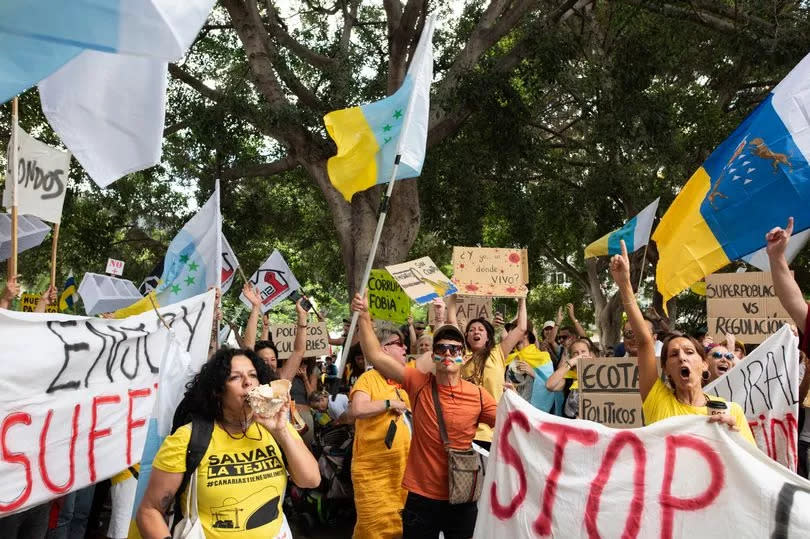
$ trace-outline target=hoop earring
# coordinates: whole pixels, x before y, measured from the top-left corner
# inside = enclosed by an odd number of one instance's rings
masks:
[[[709,381],[710,375],[708,371],[703,371],[702,374],[702,380],[705,382]]]

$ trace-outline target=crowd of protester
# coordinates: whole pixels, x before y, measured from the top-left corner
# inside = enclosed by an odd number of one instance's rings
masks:
[[[186,455],[198,450],[200,459],[231,453],[261,452],[276,455],[274,472],[244,491],[231,487],[235,499],[260,491],[251,537],[290,537],[289,520],[300,517],[309,492],[322,492],[324,505],[342,497],[353,510],[324,518],[355,518],[354,538],[436,537],[471,538],[484,470],[481,457],[491,446],[497,404],[505,390],[512,390],[541,411],[576,419],[579,407],[577,362],[603,355],[637,357],[640,393],[646,425],[677,415],[702,415],[739,433],[753,445],[753,437],[740,405],[704,393],[703,387],[732,369],[745,355],[745,347],[731,336],[717,343],[702,331],[689,336],[641,313],[631,282],[627,250],[611,259],[610,269],[627,317],[618,343],[595,343],[577,319],[575,305],[568,304],[536,331],[527,314],[525,299],[518,299],[514,320],[476,318],[459,327],[453,295],[433,302],[431,325],[410,318],[403,328],[371,319],[366,296],[356,294],[350,308],[359,318],[353,342],[345,342],[349,321],[344,319],[344,335],[329,342],[348,347],[347,362],[340,372],[334,355],[321,362],[305,355],[305,331],[312,316],[299,301],[295,304],[298,330],[291,356],[282,360],[270,336],[268,318],[261,320],[260,296],[247,284],[242,292],[253,306],[242,334],[237,333],[239,348],[213,348],[207,363],[186,389],[182,424],[164,442],[155,458],[150,482],[135,519],[142,536],[163,538],[172,535],[165,516],[174,511],[178,521],[196,501],[206,537],[225,537],[209,511],[223,495],[210,483],[196,480]],[[1,521],[4,537],[83,537],[108,489],[92,486]],[[776,228],[767,235],[774,290],[802,334],[800,402],[804,401],[810,381],[806,366],[810,312],[783,255],[793,227],[790,222],[786,229]],[[270,416],[253,412],[245,398],[251,388],[275,380],[289,380],[291,402]],[[805,427],[802,410],[799,437],[799,473],[806,477],[810,428]],[[13,277],[0,300],[4,309],[20,290]],[[111,522],[108,537],[126,537],[126,521]],[[55,299],[55,290],[47,291],[36,310],[43,312]],[[112,486],[137,476],[138,468],[125,470]],[[565,309],[570,325],[562,325]],[[721,407],[726,413],[708,413]]]

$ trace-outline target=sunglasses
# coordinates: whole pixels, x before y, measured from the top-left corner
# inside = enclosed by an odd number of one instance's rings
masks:
[[[717,352],[713,352],[712,357],[716,359],[724,358],[729,360],[733,360],[737,357],[734,354],[729,352],[725,353]]]
[[[400,340],[396,340],[384,344],[383,346],[389,346],[394,345],[400,347],[405,347],[405,344]]]
[[[634,334],[632,330],[628,330],[623,332],[623,337],[626,339],[634,339]]]
[[[461,353],[463,349],[463,345],[453,344],[437,344],[432,347],[435,354],[443,354],[449,351],[450,352],[455,355],[457,355]]]

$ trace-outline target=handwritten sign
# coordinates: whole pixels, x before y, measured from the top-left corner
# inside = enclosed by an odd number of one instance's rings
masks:
[[[411,300],[392,276],[384,269],[373,269],[368,282],[369,298],[369,312],[376,319],[389,321],[400,324],[406,323],[411,310]]]
[[[112,275],[121,276],[123,273],[123,269],[125,264],[124,261],[108,258],[105,273]]]
[[[459,327],[464,331],[470,319],[484,318],[490,321],[494,320],[492,297],[481,297],[456,295],[456,316]],[[430,325],[435,325],[435,314],[433,308],[428,308],[428,317]]]
[[[637,428],[643,426],[642,402],[640,397],[639,388],[638,359],[634,358],[590,358],[578,360],[579,400],[579,418],[597,422],[613,428]]]
[[[19,213],[32,215],[53,223],[60,223],[68,177],[71,154],[54,148],[35,139],[18,127],[17,132],[17,151],[15,157],[16,165],[9,165],[9,181],[6,181],[3,197],[3,205],[10,210],[12,202],[12,182],[17,181],[16,199]]]
[[[537,410],[515,393],[507,390],[499,403],[493,442],[480,499],[474,537],[480,539],[497,537],[642,538],[704,537],[738,539],[742,537],[803,538],[810,527],[810,483],[751,448],[741,435],[722,425],[708,423],[706,416],[676,416],[639,429],[618,431],[595,423],[560,418]]]
[[[408,296],[419,304],[424,304],[438,297],[443,297],[457,292],[456,286],[440,271],[429,257],[424,257],[412,261],[394,265],[386,266],[386,269],[399,284]]]
[[[521,249],[453,247],[453,281],[464,294],[479,296],[508,297],[525,297],[528,292],[527,286],[528,280],[528,259],[527,250]]]
[[[168,330],[152,310],[127,319],[115,320],[54,314],[38,314],[3,311],[0,315],[0,364],[3,374],[0,378],[0,446],[6,449],[0,463],[0,517],[35,506],[110,477],[140,460],[147,432],[146,422],[153,409],[161,362],[172,341]],[[177,338],[176,343],[193,358],[205,359],[209,343],[213,318],[214,295],[212,291],[159,310]]]
[[[275,249],[268,258],[250,278],[250,283],[258,288],[262,303],[262,312],[265,313],[300,287],[299,283],[279,251]],[[253,307],[244,295],[240,294],[239,299],[249,308]]]
[[[328,329],[325,322],[313,323],[311,321],[306,329],[307,335],[305,357],[326,355],[330,353]],[[278,350],[278,359],[287,359],[292,355],[294,348],[294,343],[298,328],[296,324],[278,324],[271,326],[271,338]]]
[[[761,344],[738,364],[724,375],[705,387],[703,391],[738,403],[742,407],[758,446],[763,452],[792,471],[796,471],[798,454],[797,450],[799,406],[798,397],[799,375],[799,363],[798,340],[788,326],[784,327]]]
[[[706,279],[707,316],[709,334],[713,336],[715,342],[723,342],[726,333],[732,333],[738,341],[746,343],[760,343],[776,332],[786,323],[791,323],[790,317],[781,305],[774,292],[771,274],[766,272],[746,272],[742,273],[711,274]]]
[[[21,312],[34,312],[39,301],[41,297],[41,294],[29,293],[23,293],[21,296]],[[58,309],[56,304],[52,304],[47,306],[46,312],[51,313],[57,313]]]

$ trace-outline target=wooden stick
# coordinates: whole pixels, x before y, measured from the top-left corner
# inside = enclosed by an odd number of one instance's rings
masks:
[[[60,226],[60,223],[55,223],[53,230],[52,242],[51,259],[51,287],[56,287],[56,267],[57,249]]]
[[[642,259],[642,263],[637,291],[638,296],[641,294],[641,290],[646,262],[647,249],[649,244],[649,240],[645,247]]]
[[[17,201],[17,181],[16,174],[10,174],[12,183],[11,196],[12,200],[11,223],[11,256],[8,263],[8,275],[11,276],[17,275],[18,228]],[[17,145],[18,103],[18,97],[12,99],[12,117],[11,128],[12,132],[11,141],[10,161],[8,165],[9,173],[16,169]]]

